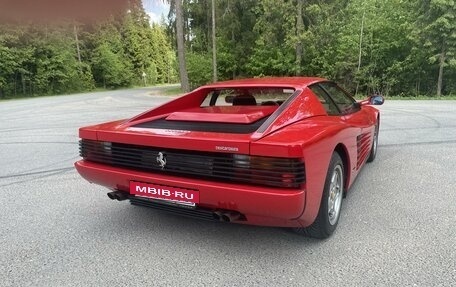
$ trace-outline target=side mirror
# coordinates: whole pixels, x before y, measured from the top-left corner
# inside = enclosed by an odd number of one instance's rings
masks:
[[[384,99],[383,96],[379,95],[372,95],[374,96],[370,96],[368,101],[370,105],[381,105],[384,103]]]

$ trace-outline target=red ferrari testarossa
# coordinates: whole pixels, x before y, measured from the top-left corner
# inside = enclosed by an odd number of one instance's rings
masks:
[[[334,232],[340,216],[342,200],[365,162],[373,161],[376,155],[380,117],[379,111],[371,106],[383,104],[382,96],[371,96],[366,101],[357,102],[335,83],[322,78],[306,77],[266,78],[235,80],[205,85],[181,97],[129,119],[80,128],[80,160],[75,163],[77,170],[87,181],[110,188],[109,199],[128,200],[133,204],[201,219],[257,225],[289,227],[302,234],[318,238],[326,238]]]

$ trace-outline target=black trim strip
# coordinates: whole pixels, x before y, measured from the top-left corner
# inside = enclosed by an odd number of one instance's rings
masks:
[[[189,207],[182,207],[176,206],[169,204],[159,203],[155,201],[138,197],[130,197],[130,204],[134,205],[151,208],[157,210],[163,211],[177,215],[189,217],[202,220],[215,221],[219,221],[213,216],[213,212],[211,211],[199,208],[194,209]]]
[[[266,120],[268,118],[266,117],[250,124],[226,123],[201,122],[187,121],[169,121],[164,118],[148,122],[141,123],[132,127],[141,128],[151,128],[160,129],[175,130],[196,131],[209,132],[228,133],[247,134],[255,132]]]

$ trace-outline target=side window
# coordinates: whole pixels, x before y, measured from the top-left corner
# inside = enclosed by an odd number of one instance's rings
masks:
[[[328,114],[329,115],[336,115],[340,114],[335,104],[328,95],[321,87],[317,85],[312,85],[314,86],[309,87],[313,93],[317,96],[320,102],[321,103]]]
[[[327,83],[322,83],[320,84],[322,87],[329,95],[334,101],[337,106],[339,110],[342,114],[346,114],[354,112],[358,110],[357,106],[355,105],[356,101],[340,88],[335,84],[334,83],[326,82]]]

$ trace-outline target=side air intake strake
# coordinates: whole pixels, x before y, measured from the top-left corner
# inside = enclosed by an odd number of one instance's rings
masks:
[[[367,157],[369,153],[371,146],[371,137],[369,133],[365,133],[358,136],[357,137],[357,169],[359,169],[362,165],[364,161]]]
[[[305,181],[305,172],[304,163],[298,158],[285,158],[252,156],[237,154],[202,152],[133,145],[89,140],[80,140],[80,154],[85,160],[135,170],[197,178],[208,179],[220,181],[244,183],[257,185],[274,186],[286,188],[299,188]]]

